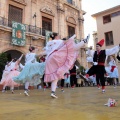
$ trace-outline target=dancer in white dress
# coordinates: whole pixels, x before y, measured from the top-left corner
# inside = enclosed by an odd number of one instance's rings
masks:
[[[14,61],[12,60],[11,62],[7,62],[7,65],[6,63],[5,68],[3,72],[1,82],[3,79],[7,79],[6,78],[9,73],[11,69],[11,63]],[[4,84],[2,92],[6,92],[5,91],[6,86]]]
[[[119,78],[118,69],[116,65],[115,58],[115,57],[111,55],[110,58],[110,60],[108,64],[109,64],[110,72],[109,74],[110,78],[113,78],[114,89],[115,87],[116,89],[117,81],[116,79]]]
[[[16,58],[14,59],[13,60],[10,65],[9,73],[6,75],[7,76],[3,78],[0,83],[1,84],[3,85],[3,93],[5,91],[5,87],[8,86],[11,88],[12,93],[14,93],[14,89],[15,85],[16,87],[20,85],[18,84],[17,83],[13,81],[13,77],[18,76],[20,74],[19,69],[19,65],[21,60],[23,56],[23,53],[20,58],[17,60]]]
[[[28,65],[28,67],[30,63],[38,63],[36,58],[40,56],[41,56],[41,54],[39,55],[36,54],[36,50],[38,50],[34,47],[32,45],[29,49],[29,53],[26,54],[25,59],[25,66]],[[27,96],[29,96],[28,92],[28,88],[30,84],[30,82],[31,81],[27,80],[25,82],[25,89],[24,94]],[[34,78],[37,79],[39,79],[39,75],[38,78],[36,75],[36,78],[34,76],[33,80]],[[28,72],[28,74],[29,74],[29,73]],[[39,81],[40,83],[40,80]]]

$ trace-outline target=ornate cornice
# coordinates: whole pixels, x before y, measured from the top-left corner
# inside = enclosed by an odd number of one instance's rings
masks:
[[[50,15],[53,16],[55,16],[52,10],[47,6],[45,8],[44,6],[41,10],[40,8],[40,11]]]
[[[26,6],[27,5],[26,0],[10,0],[18,3],[19,3]]]
[[[76,25],[76,20],[72,17],[68,17],[67,16],[66,21],[75,25]]]

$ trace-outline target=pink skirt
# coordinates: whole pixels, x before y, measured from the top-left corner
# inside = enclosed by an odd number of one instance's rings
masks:
[[[57,50],[50,54],[46,60],[45,73],[44,82],[51,82],[55,80],[59,80],[64,78],[64,74],[70,70],[70,69],[73,65],[76,59],[76,52],[74,48],[75,42],[74,44],[74,40],[70,39],[72,40],[68,40],[59,50]]]
[[[10,71],[9,74],[4,78],[6,79],[2,79],[0,83],[1,84],[4,86],[16,87],[20,85],[18,84],[15,82],[14,82],[12,78],[17,76],[21,73],[19,71],[13,70],[15,71]]]
[[[1,81],[4,79],[6,79],[7,75],[8,77],[9,71],[4,71],[2,77]]]

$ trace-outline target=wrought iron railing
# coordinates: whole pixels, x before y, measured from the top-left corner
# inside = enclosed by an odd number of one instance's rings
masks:
[[[29,32],[34,33],[40,35],[45,36],[45,31],[47,30],[34,26],[25,24],[26,26],[26,32]],[[0,18],[0,25],[12,28],[12,21],[9,20],[5,18],[1,17]]]

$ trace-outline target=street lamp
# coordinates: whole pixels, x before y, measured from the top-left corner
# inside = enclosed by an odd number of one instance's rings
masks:
[[[35,29],[36,27],[36,16],[37,18],[36,11],[33,16],[34,19],[35,17]]]

